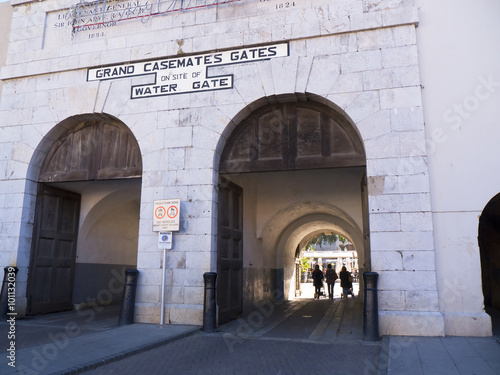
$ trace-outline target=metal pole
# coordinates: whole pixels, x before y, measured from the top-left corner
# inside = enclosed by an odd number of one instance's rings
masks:
[[[208,272],[203,275],[204,279],[205,287],[204,300],[203,323],[202,331],[212,333],[216,333],[216,280],[217,274],[214,272]]]
[[[164,323],[164,319],[165,299],[165,287],[166,267],[166,256],[167,254],[166,249],[163,249],[163,265],[162,278],[161,299],[161,310],[160,314],[161,314],[160,324],[163,325]]]
[[[378,341],[380,338],[379,334],[378,307],[378,299],[377,295],[378,291],[377,289],[378,273],[374,272],[364,272],[363,276],[365,292],[364,299],[364,311],[363,316],[364,320],[363,325],[363,340],[368,341]]]

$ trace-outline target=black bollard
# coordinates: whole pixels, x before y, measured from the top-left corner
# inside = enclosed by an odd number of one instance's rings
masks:
[[[7,317],[7,313],[9,312],[8,306],[10,302],[15,308],[15,296],[13,292],[9,293],[9,288],[11,291],[15,291],[15,287],[16,275],[18,271],[18,267],[8,266],[4,268],[4,276],[0,296],[0,317]],[[10,301],[10,299],[14,299]],[[8,295],[11,294],[11,296]]]
[[[125,272],[125,285],[124,287],[121,308],[118,325],[124,325],[133,324],[134,320],[135,301],[137,282],[139,271],[135,269],[127,269]]]
[[[380,340],[379,334],[378,299],[377,292],[378,273],[374,272],[364,272],[363,275],[365,292],[364,299],[364,311],[363,316],[364,320],[363,325],[363,340],[368,341],[376,341]]]
[[[205,332],[212,333],[216,332],[216,282],[217,274],[214,272],[208,272],[203,275],[205,285],[204,300],[203,323],[202,331]]]

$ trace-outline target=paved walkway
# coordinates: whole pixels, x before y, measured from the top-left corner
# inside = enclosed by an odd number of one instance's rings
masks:
[[[117,327],[117,308],[89,309],[82,312],[66,312],[16,321],[16,368],[9,367],[7,355],[0,357],[0,374],[63,374],[88,372],[92,374],[167,374],[171,373],[194,374],[304,374],[320,371],[327,374],[371,374],[375,375],[396,374],[482,374],[500,374],[500,336],[483,338],[448,337],[438,338],[416,337],[385,337],[379,342],[366,342],[362,340],[362,304],[359,298],[342,300],[300,298],[286,303],[264,303],[259,305],[247,316],[221,326],[218,333],[208,334],[199,331],[200,327],[194,326],[139,324]],[[7,352],[10,344],[7,338],[9,326],[6,322],[0,322],[0,346]],[[304,285],[304,297],[308,297],[308,285]],[[336,287],[337,296],[341,289]]]

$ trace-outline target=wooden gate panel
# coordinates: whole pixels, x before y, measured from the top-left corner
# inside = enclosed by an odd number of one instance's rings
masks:
[[[219,323],[223,323],[236,318],[242,313],[243,307],[243,240],[242,197],[242,189],[238,186],[223,178],[220,178],[219,191],[219,208],[218,212],[219,216],[218,238],[217,285],[217,302],[219,309]]]
[[[35,227],[28,280],[28,314],[32,315],[72,309],[72,294],[78,227],[80,200],[80,195],[41,184],[37,200]]]

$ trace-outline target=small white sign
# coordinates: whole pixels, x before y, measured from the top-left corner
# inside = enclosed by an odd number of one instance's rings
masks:
[[[180,217],[180,199],[169,199],[165,200],[158,200],[154,201],[153,224],[153,231],[179,231]]]
[[[172,236],[173,238],[172,232],[164,232],[160,231],[159,233],[158,242],[158,249],[172,249]]]

